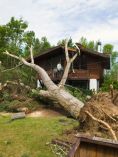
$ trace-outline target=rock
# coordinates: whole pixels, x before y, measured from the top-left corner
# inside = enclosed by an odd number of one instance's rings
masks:
[[[25,112],[20,112],[18,113],[12,114],[11,119],[12,120],[25,118],[26,116]]]

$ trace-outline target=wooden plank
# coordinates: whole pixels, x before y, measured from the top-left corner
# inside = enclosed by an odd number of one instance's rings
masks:
[[[104,154],[104,148],[102,146],[98,145],[95,147],[97,148],[96,151],[96,157],[105,157]]]
[[[89,157],[96,157],[97,152],[95,151],[97,151],[96,146],[95,144],[90,144],[88,145],[87,143],[86,148],[87,146],[87,151],[86,149],[87,153],[86,156]]]
[[[78,150],[80,143],[80,139],[78,139],[75,144],[74,144],[72,148],[69,152],[67,156],[68,157],[75,157],[75,155]]]
[[[77,157],[86,157],[87,153],[86,149],[85,144],[81,143],[80,144],[79,153],[78,151],[79,156]]]
[[[118,157],[118,149],[115,149],[114,152],[114,157]]]

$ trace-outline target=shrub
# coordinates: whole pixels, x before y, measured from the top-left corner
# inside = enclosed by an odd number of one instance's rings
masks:
[[[89,90],[81,89],[81,90],[78,88],[73,87],[68,85],[66,85],[66,91],[67,89],[70,94],[71,94],[75,97],[84,102],[86,101],[86,96],[88,95],[92,95],[92,92]]]
[[[116,88],[118,91],[118,81],[115,80],[115,81],[109,78],[110,77],[105,77],[104,82],[102,85],[101,90],[104,91],[109,91],[110,84],[112,84],[115,90]]]
[[[9,106],[8,108],[9,105],[9,101],[5,101],[1,103],[0,104],[0,112],[7,111],[8,111]]]

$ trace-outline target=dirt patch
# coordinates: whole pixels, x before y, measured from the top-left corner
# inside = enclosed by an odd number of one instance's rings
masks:
[[[35,111],[27,115],[29,117],[53,117],[62,116],[62,114],[56,111],[50,109],[46,109],[42,108],[41,110],[37,111]]]

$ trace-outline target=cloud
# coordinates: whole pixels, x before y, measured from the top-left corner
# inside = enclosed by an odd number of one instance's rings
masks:
[[[69,37],[72,36],[74,40],[78,41],[81,36],[84,36],[91,40],[96,40],[100,39],[104,42],[103,43],[107,42],[114,43],[116,46],[118,43],[118,38],[117,40],[118,32],[118,28],[117,30],[118,22],[118,11],[117,13],[118,7],[118,1],[106,0],[103,1],[99,0],[44,0],[10,0],[12,1],[6,0],[1,0],[0,3],[0,24],[4,24],[9,21],[9,20],[11,16],[15,16],[16,18],[23,17],[23,19],[28,21],[29,23],[29,29],[34,30],[36,33],[37,37],[46,36],[47,36],[49,40],[53,43],[57,43],[57,41],[63,38]]]

